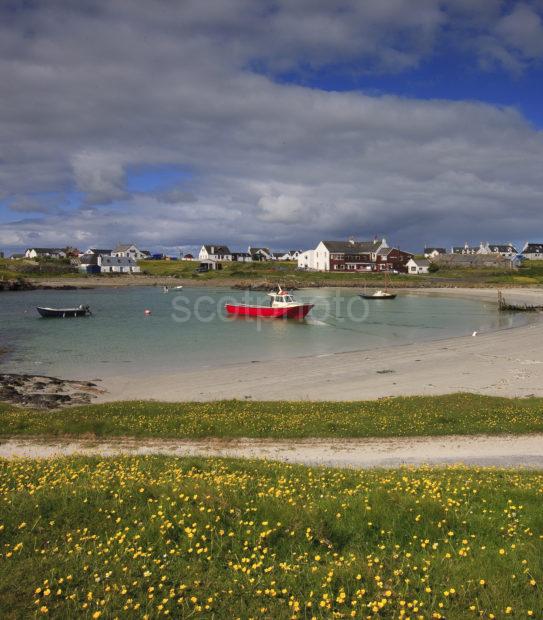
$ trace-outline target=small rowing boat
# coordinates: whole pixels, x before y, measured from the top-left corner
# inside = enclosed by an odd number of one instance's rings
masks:
[[[59,308],[41,307],[37,307],[37,310],[42,317],[47,318],[66,318],[86,316],[91,315],[90,307],[87,305],[82,305],[72,308]]]
[[[272,298],[270,306],[238,304],[226,304],[225,306],[227,313],[241,316],[271,318],[282,318],[303,319],[309,312],[313,308],[313,304],[306,304],[295,301],[293,296],[279,287],[279,291],[267,294]]]

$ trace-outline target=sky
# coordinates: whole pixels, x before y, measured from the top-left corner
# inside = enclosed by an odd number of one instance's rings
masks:
[[[0,4],[0,249],[9,253],[29,247],[109,247],[121,242],[135,243],[141,248],[172,253],[192,251],[204,243],[225,243],[236,249],[264,245],[276,250],[314,247],[319,240],[385,236],[389,243],[410,250],[463,243],[543,241],[543,0],[510,1],[492,0],[220,0],[3,0]]]

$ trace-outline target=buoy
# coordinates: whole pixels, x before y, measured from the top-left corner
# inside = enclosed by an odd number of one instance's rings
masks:
[[[474,331],[472,334],[473,337],[476,337],[478,333],[477,331]]]
[[[152,314],[151,311],[152,310],[146,309],[144,311],[144,315],[148,316]]]

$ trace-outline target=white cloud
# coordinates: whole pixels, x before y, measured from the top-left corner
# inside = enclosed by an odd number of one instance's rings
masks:
[[[323,236],[387,234],[403,242],[457,238],[523,237],[538,227],[543,193],[543,142],[541,133],[528,124],[516,110],[481,104],[322,91],[275,82],[275,71],[339,65],[354,71],[398,71],[418,64],[435,50],[444,27],[458,34],[476,23],[478,53],[520,71],[538,53],[536,8],[522,3],[503,20],[499,2],[411,0],[363,2],[287,1],[271,5],[244,0],[148,4],[134,0],[118,3],[96,0],[87,11],[81,2],[66,11],[63,2],[53,0],[36,8],[8,14],[0,24],[0,82],[4,86],[0,114],[0,189],[10,204],[17,195],[18,212],[34,217],[0,225],[0,245],[25,245],[38,234],[43,244],[96,243],[109,245],[124,239],[152,246],[197,245],[208,238],[244,246],[252,240],[280,247],[311,243]],[[177,187],[148,196],[125,191],[126,170],[145,165],[169,164],[194,171],[193,177]],[[24,201],[42,192],[68,192],[76,189],[84,193],[85,209],[45,213]],[[253,72],[254,65],[267,68],[269,74]]]
[[[259,217],[265,221],[283,223],[294,223],[299,222],[304,215],[304,210],[302,201],[298,197],[281,194],[277,196],[263,196],[259,199],[258,204],[262,211]]]

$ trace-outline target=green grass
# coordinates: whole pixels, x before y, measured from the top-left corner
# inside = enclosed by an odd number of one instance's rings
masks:
[[[233,281],[250,284],[267,283],[280,283],[286,286],[359,286],[364,283],[376,285],[383,282],[383,275],[377,273],[321,272],[298,271],[295,262],[269,263],[223,263],[223,269],[203,274],[194,274],[198,261],[140,261],[139,264],[144,274],[156,276],[169,276],[184,279],[189,278],[203,282],[229,283]],[[397,286],[446,286],[457,285],[478,286],[536,286],[543,285],[543,261],[530,261],[517,271],[492,268],[473,268],[441,269],[434,273],[422,276],[410,276],[403,274],[391,274],[391,282]]]
[[[16,260],[4,259],[0,259],[0,280],[33,279],[57,277],[65,278],[84,277],[79,271],[66,260],[47,260],[41,261],[20,259]]]
[[[344,471],[270,463],[144,457],[119,459],[82,459],[0,461],[0,618],[9,619],[34,617],[79,618],[203,617],[208,618],[449,618],[540,618],[543,607],[543,544],[543,473],[460,468],[381,471]]]
[[[543,432],[543,398],[509,399],[468,394],[454,394],[444,396],[387,398],[374,401],[348,402],[274,402],[222,401],[207,403],[160,403],[147,401],[121,402],[82,406],[56,411],[34,411],[7,405],[0,406],[1,433],[5,435],[64,435],[93,434],[97,436],[135,436],[185,438],[218,437],[224,438],[247,437],[293,438],[316,437],[385,437],[489,433],[490,434]]]

